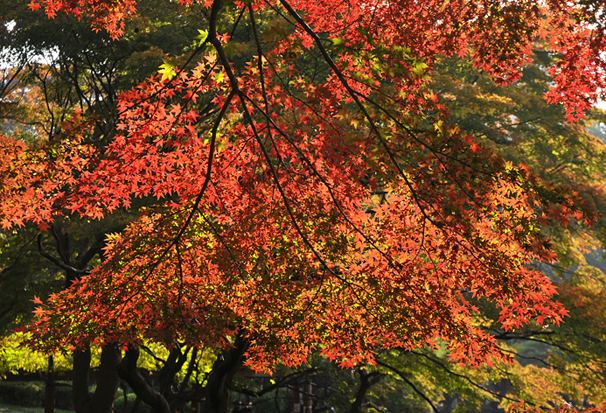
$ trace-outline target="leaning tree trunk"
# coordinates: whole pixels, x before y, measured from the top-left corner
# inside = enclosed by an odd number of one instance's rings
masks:
[[[129,346],[122,361],[118,367],[119,376],[126,381],[138,398],[151,407],[154,413],[171,413],[170,405],[164,396],[149,385],[137,367],[137,361],[139,357],[139,348],[135,346]]]

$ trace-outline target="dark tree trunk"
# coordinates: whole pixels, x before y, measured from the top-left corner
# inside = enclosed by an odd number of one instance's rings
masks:
[[[383,374],[376,372],[371,373],[367,373],[364,369],[360,368],[358,371],[360,378],[360,384],[357,391],[356,398],[352,404],[349,413],[362,413],[366,399],[366,395],[369,389],[376,383],[381,380],[384,376]]]
[[[205,413],[229,413],[231,409],[231,396],[229,386],[233,378],[243,364],[244,358],[244,354],[248,347],[248,343],[238,336],[232,348],[224,350],[214,363],[212,370],[208,378],[205,389],[205,401],[203,411]]]
[[[73,397],[74,407],[77,413],[112,413],[114,400],[120,384],[120,379],[117,372],[117,366],[121,362],[122,352],[119,344],[115,343],[104,346],[102,350],[100,364],[97,376],[97,387],[95,393],[91,396],[88,391],[89,383],[89,375],[91,358],[90,347],[75,351],[73,355],[73,368],[74,372],[73,387]],[[38,251],[41,255],[65,271],[65,287],[68,288],[77,280],[88,273],[87,266],[94,256],[99,254],[103,261],[103,248],[105,233],[99,233],[88,239],[75,256],[71,243],[70,236],[58,226],[52,226],[51,232],[56,244],[57,257],[43,250],[42,245],[42,233],[37,236]]]
[[[174,348],[170,353],[163,367],[159,372],[159,376],[160,392],[166,399],[170,401],[173,395],[173,387],[175,384],[175,378],[177,374],[181,369],[187,360],[190,348],[183,352],[180,348]]]
[[[118,375],[117,368],[121,360],[121,347],[117,344],[105,345],[102,350],[100,364],[97,375],[97,387],[93,395],[91,396],[88,389],[89,383],[89,374],[91,358],[90,348],[86,346],[85,350],[75,351],[73,355],[74,376],[73,381],[73,400],[76,413],[113,413],[113,403],[120,384],[120,379]]]
[[[154,413],[171,413],[170,406],[165,397],[160,393],[155,390],[147,382],[136,366],[139,355],[139,349],[133,346],[128,348],[122,361],[118,367],[119,376],[128,383],[132,390],[138,398],[151,407]]]
[[[72,385],[73,402],[75,411],[78,413],[83,412],[90,400],[89,387],[89,374],[91,358],[90,348],[86,347],[85,349],[73,351],[73,369],[74,375]]]

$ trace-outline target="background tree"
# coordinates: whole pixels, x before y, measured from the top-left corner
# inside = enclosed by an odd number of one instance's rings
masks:
[[[534,43],[534,62],[525,68],[519,81],[505,86],[498,86],[485,75],[459,59],[444,62],[441,74],[435,77],[435,87],[442,95],[451,117],[461,128],[474,134],[514,163],[523,163],[544,180],[568,187],[577,192],[598,211],[604,212],[604,143],[596,135],[604,116],[600,110],[589,111],[582,122],[562,122],[566,112],[563,107],[548,104],[542,98],[550,89],[550,80],[546,68],[557,58],[541,40]],[[567,388],[566,396],[582,404],[585,395],[592,394],[592,400],[603,400],[605,396],[594,393],[603,377],[598,372],[603,370],[603,356],[599,344],[604,339],[600,323],[583,317],[593,317],[579,307],[584,302],[591,302],[596,314],[603,314],[598,303],[592,301],[592,297],[602,294],[606,285],[601,281],[603,272],[604,218],[603,213],[592,228],[580,227],[573,224],[563,227],[547,227],[559,258],[558,264],[536,265],[562,285],[560,294],[574,321],[567,323],[562,327],[540,328],[530,326],[518,334],[504,334],[509,343],[527,339],[543,347],[532,356],[539,356],[543,361],[532,363],[544,368],[529,374],[520,374],[531,390],[523,391],[520,379],[510,379],[517,384],[511,389],[528,400],[535,396],[537,402],[544,402],[558,393],[551,386],[535,385],[533,379],[557,383],[562,388]],[[555,373],[557,377],[546,380],[546,375]],[[587,296],[582,298],[580,290],[587,292]],[[578,285],[592,285],[588,290]],[[546,353],[548,349],[552,352],[549,360]],[[535,366],[529,366],[526,370],[534,370]],[[562,364],[562,357],[566,357],[567,362]],[[587,253],[598,248],[592,255]],[[546,367],[553,368],[548,374]]]
[[[455,2],[446,8],[397,4],[395,16],[380,8],[365,19],[363,8],[345,11],[323,5],[296,5],[306,12],[307,23],[284,1],[279,11],[260,4],[255,8],[238,5],[222,14],[220,2],[207,9],[208,30],[202,34],[197,66],[190,72],[177,70],[170,61],[164,63],[161,78],[151,79],[120,99],[120,134],[105,146],[90,142],[99,129],[71,128],[52,166],[63,165],[68,176],[51,175],[38,148],[17,147],[29,165],[40,165],[40,176],[29,175],[21,181],[40,208],[4,209],[13,224],[25,218],[41,224],[61,206],[97,218],[121,206],[131,208],[132,196],[155,196],[160,200],[114,242],[106,265],[56,299],[69,305],[44,312],[57,333],[80,331],[67,337],[71,344],[85,343],[99,336],[139,345],[144,336],[176,348],[175,339],[193,345],[236,344],[225,359],[241,362],[243,350],[257,368],[269,368],[274,362],[299,363],[313,345],[349,366],[368,359],[381,347],[435,346],[437,336],[449,345],[452,357],[475,362],[503,353],[469,315],[478,312],[461,290],[483,296],[501,306],[500,323],[506,329],[520,326],[536,314],[558,320],[563,312],[547,300],[554,291],[544,278],[522,265],[530,260],[552,258],[540,232],[547,212],[567,224],[572,213],[581,220],[579,197],[566,197],[537,182],[525,169],[515,169],[446,122],[443,108],[424,87],[439,55],[450,55],[472,46],[474,61],[502,81],[518,78],[516,66],[528,59],[527,48],[544,12],[531,3],[473,8],[474,2]],[[244,24],[254,38],[256,55],[248,65],[230,67],[225,37],[217,36],[217,24],[231,24],[231,34]],[[590,21],[587,9],[559,10],[555,1],[549,23],[558,23],[552,37],[566,40],[583,35],[583,26],[565,26],[567,16],[577,14]],[[125,30],[115,14],[99,5],[92,17],[117,33]],[[586,48],[587,65],[599,63],[599,44],[592,37]],[[269,14],[268,22],[289,15],[283,23],[288,29],[256,23],[255,14]],[[68,310],[104,309],[77,324]],[[129,377],[138,349],[132,346],[123,364],[123,376]],[[51,14],[59,7],[81,14],[72,4],[48,3]],[[316,78],[303,71],[322,55]],[[37,189],[41,178],[53,190],[66,188],[60,195]],[[425,30],[419,23],[441,23],[439,31]],[[216,368],[229,376],[234,367],[218,363]],[[327,48],[317,33],[327,33],[333,48]],[[571,117],[586,103],[573,100]],[[492,45],[486,39],[500,38],[504,44]],[[586,69],[559,65],[560,71]],[[469,16],[453,22],[448,16]],[[505,29],[512,37],[497,37]],[[133,3],[124,2],[126,13]]]

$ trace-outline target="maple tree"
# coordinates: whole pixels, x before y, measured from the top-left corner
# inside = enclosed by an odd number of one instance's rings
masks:
[[[183,2],[183,7],[200,9],[205,19],[194,54],[179,67],[166,60],[159,75],[118,96],[117,134],[101,146],[90,142],[96,132],[93,113],[74,112],[49,144],[30,145],[7,137],[2,140],[2,224],[5,230],[31,221],[43,229],[65,213],[95,219],[132,207],[134,198],[156,198],[125,231],[110,238],[104,263],[38,308],[31,345],[48,351],[62,345],[76,348],[96,340],[130,345],[125,361],[137,358],[136,346],[146,340],[175,345],[234,347],[236,358],[257,369],[272,370],[277,364],[298,365],[315,349],[346,367],[373,360],[377,349],[396,347],[412,350],[445,342],[453,359],[474,365],[508,358],[494,338],[475,323],[473,297],[488,299],[500,309],[499,324],[504,330],[517,329],[531,320],[558,324],[567,312],[552,299],[556,289],[549,280],[526,264],[556,259],[542,229],[551,219],[565,225],[591,223],[595,218],[579,196],[539,180],[524,166],[514,166],[448,121],[448,110],[427,86],[439,57],[465,55],[502,84],[520,79],[520,67],[529,61],[533,38],[542,35],[563,58],[550,70],[556,81],[548,99],[566,103],[570,119],[577,118],[594,102],[603,83],[601,3],[549,1],[542,5],[524,1],[506,3],[466,1],[333,4],[329,2],[231,3],[224,9],[220,1]],[[51,17],[61,10],[91,19],[95,29],[107,29],[115,39],[124,33],[124,18],[136,15],[135,1],[47,1],[30,3],[33,10],[43,5]],[[244,60],[231,61],[230,39],[245,26],[254,45]]]

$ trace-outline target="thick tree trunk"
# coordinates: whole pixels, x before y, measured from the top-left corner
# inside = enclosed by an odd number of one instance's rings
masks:
[[[170,353],[163,367],[159,372],[159,378],[160,392],[169,402],[173,397],[173,392],[171,388],[175,385],[175,378],[177,374],[181,369],[187,360],[190,349],[189,347],[185,352],[181,351],[181,348],[174,348]]]
[[[154,413],[170,413],[171,411],[169,404],[164,396],[155,390],[146,381],[137,368],[137,362],[139,355],[139,349],[133,346],[128,348],[124,357],[118,368],[119,376],[128,383],[132,390],[137,396],[141,400],[152,408]]]
[[[113,413],[113,403],[120,383],[120,379],[118,375],[117,368],[121,360],[121,350],[119,345],[115,344],[105,346],[102,350],[100,364],[97,375],[97,387],[94,394],[91,396],[88,391],[89,381],[88,377],[90,368],[91,357],[90,348],[88,347],[83,350],[74,352],[73,357],[74,374],[73,385],[73,400],[76,413]]]
[[[90,348],[86,346],[86,349],[73,351],[73,369],[74,375],[72,385],[72,391],[74,408],[77,413],[84,413],[85,410],[90,400],[89,387],[89,374],[91,358]]]
[[[249,344],[238,336],[232,348],[228,350],[224,350],[214,363],[213,368],[208,378],[205,389],[205,401],[203,411],[205,413],[229,413],[231,410],[231,396],[229,386],[233,378],[243,364],[245,354]]]

